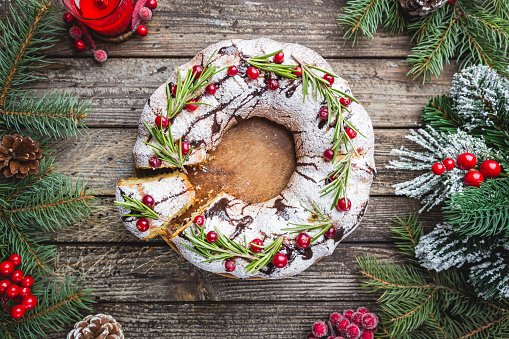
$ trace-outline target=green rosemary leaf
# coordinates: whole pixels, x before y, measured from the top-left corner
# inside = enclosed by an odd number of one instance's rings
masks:
[[[182,141],[180,138],[178,141],[178,146],[174,143],[171,129],[171,125],[168,126],[168,135],[165,134],[162,127],[151,127],[145,122],[144,124],[154,140],[156,141],[156,145],[144,141],[144,143],[151,147],[158,159],[168,162],[174,166],[179,168],[187,173],[184,167],[185,160],[187,160],[193,149],[192,146],[190,150],[184,157],[182,151]]]
[[[160,218],[158,214],[149,207],[142,202],[136,199],[123,195],[121,196],[126,200],[124,201],[114,201],[114,205],[126,208],[139,213],[132,213],[126,214],[126,216],[155,219],[156,220]]]
[[[356,153],[356,149],[354,148],[337,163],[335,168],[328,178],[332,177],[336,178],[332,181],[321,190],[320,189],[321,197],[332,193],[334,197],[333,202],[331,209],[335,207],[338,202],[340,198],[346,198],[346,189],[351,169],[351,163],[353,155]]]
[[[255,273],[268,264],[279,250],[281,246],[283,241],[283,237],[280,237],[267,247],[265,249],[265,253],[261,258],[257,260],[252,262],[246,266],[246,271],[249,273]]]
[[[306,221],[310,222],[307,224],[303,224],[289,223],[295,227],[281,229],[284,231],[288,231],[292,233],[298,233],[306,231],[312,231],[320,229],[320,232],[315,235],[311,240],[311,244],[312,243],[322,236],[336,221],[334,221],[330,218],[325,215],[318,207],[314,201],[312,204],[313,205],[312,209],[301,205],[306,211],[310,212],[314,216],[318,216],[315,218],[311,218]]]

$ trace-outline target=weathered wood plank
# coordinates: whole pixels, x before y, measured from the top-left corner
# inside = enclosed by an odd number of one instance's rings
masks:
[[[32,84],[41,94],[56,90],[63,90],[74,93],[91,100],[95,109],[87,120],[87,125],[94,127],[120,126],[129,127],[137,126],[140,113],[148,98],[168,77],[175,67],[187,61],[189,59],[113,59],[104,64],[98,64],[88,59],[76,59],[50,59],[55,63],[39,72],[48,79]],[[424,85],[405,76],[410,68],[403,61],[396,60],[345,59],[343,60],[329,60],[335,71],[349,81],[354,94],[366,108],[376,128],[413,127],[420,123],[420,110],[430,97],[442,94],[448,90],[454,67],[447,67],[442,78]]]
[[[174,251],[169,246],[95,245],[58,245],[59,257],[55,263],[56,279],[66,276],[80,276],[86,288],[94,289],[94,297],[97,301],[106,302],[227,301],[267,301],[328,300],[332,298],[343,300],[373,300],[372,296],[358,289],[359,268],[355,258],[368,253],[382,259],[400,262],[401,258],[396,249],[387,244],[346,244],[340,244],[332,256],[326,257],[312,265],[307,271],[288,279],[245,281],[227,278],[198,269]]]

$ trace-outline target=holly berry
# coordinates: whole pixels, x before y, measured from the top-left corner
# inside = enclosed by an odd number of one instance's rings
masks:
[[[287,256],[281,253],[276,253],[273,258],[272,261],[273,265],[278,268],[282,268],[286,266],[288,262]]]
[[[9,261],[15,266],[19,266],[21,264],[21,260],[22,260],[20,255],[16,254],[13,254],[9,256],[8,261]]]
[[[324,233],[325,237],[330,238],[334,238],[335,234],[336,234],[336,230],[335,228],[331,226],[328,230]]]
[[[36,297],[32,295],[28,295],[28,296],[23,297],[21,305],[26,309],[32,309],[37,305],[38,301]]]
[[[158,168],[162,165],[162,161],[161,160],[156,157],[158,156],[154,156],[149,159],[149,165],[153,168]]]
[[[203,67],[200,65],[194,65],[192,69],[192,73],[193,73],[195,78],[198,79],[201,75],[203,71]]]
[[[22,278],[23,278],[24,274],[21,270],[15,270],[11,275],[10,279],[13,283],[17,283],[21,282]]]
[[[274,63],[280,64],[284,61],[284,57],[285,57],[283,52],[282,51],[280,52],[275,55],[274,55],[273,59]]]
[[[31,287],[33,285],[34,281],[34,279],[30,276],[25,276],[21,281],[21,285],[24,287]]]
[[[275,90],[279,88],[279,84],[277,80],[276,79],[273,79],[269,80],[268,84],[268,88],[271,90]]]
[[[19,294],[17,294],[21,297],[24,297],[30,295],[31,293],[31,289],[28,287],[21,287],[19,290]]]
[[[442,162],[445,167],[446,170],[449,171],[453,170],[455,166],[455,162],[454,160],[450,158],[447,158],[442,161]]]
[[[228,76],[232,77],[238,74],[238,68],[234,65],[232,66],[230,66],[227,71]]]
[[[445,166],[441,163],[434,163],[431,168],[432,173],[436,175],[440,175],[444,173],[445,171]]]
[[[147,7],[152,10],[155,10],[157,8],[157,4],[158,5],[156,0],[148,0],[146,4],[146,8]]]
[[[349,139],[354,139],[356,137],[357,133],[355,130],[349,127],[345,129],[345,133],[348,135]]]
[[[230,259],[225,261],[225,268],[227,272],[232,272],[236,269],[236,265],[234,261]]]
[[[137,228],[140,232],[146,232],[149,228],[150,225],[149,224],[148,220],[144,218],[140,218],[137,222],[136,224]]]
[[[374,339],[374,335],[372,331],[368,330],[366,330],[361,334],[360,339]]]
[[[463,170],[468,170],[472,169],[476,166],[477,160],[475,156],[473,154],[469,153],[463,153],[458,156],[458,157],[456,161],[459,168]]]
[[[309,247],[311,238],[310,237],[308,234],[304,233],[300,233],[297,237],[296,242],[298,247],[305,249]]]
[[[465,174],[464,178],[464,182],[466,186],[480,187],[482,181],[483,183],[484,181],[484,176],[478,171],[470,171]]]
[[[181,145],[181,149],[182,153],[184,156],[188,154],[189,153],[191,149],[191,145],[190,143],[186,141],[182,141]]]
[[[494,178],[498,176],[501,172],[501,167],[498,162],[497,162],[493,160],[486,160],[481,163],[479,170],[483,175],[484,177],[489,178]]]
[[[148,29],[143,25],[139,25],[136,30],[136,34],[141,37],[143,37],[147,36],[148,33]]]
[[[154,206],[155,202],[154,198],[150,195],[146,194],[142,199],[142,203],[148,207],[150,207],[150,208]]]
[[[328,107],[326,106],[322,106],[324,107],[321,107],[319,111],[319,115],[320,119],[324,120],[328,120]]]
[[[214,95],[215,94],[217,89],[215,85],[213,84],[209,84],[208,86],[207,84],[205,91],[206,89],[207,94],[212,95]]]
[[[341,97],[340,100],[339,99],[341,105],[346,107],[346,106],[350,105],[351,101],[352,100],[348,97]]]
[[[363,313],[357,311],[353,313],[350,320],[351,322],[352,323],[358,326],[360,326],[362,325],[362,321]]]
[[[361,312],[359,313],[365,314],[369,313],[369,310],[367,308],[363,307],[359,307],[356,311],[357,312]]]
[[[331,149],[326,149],[323,154],[324,157],[326,161],[331,161],[334,157],[334,151]]]
[[[198,105],[196,104],[192,104],[196,102],[198,102],[194,99],[190,99],[189,101],[188,99],[188,104],[186,104],[186,107],[188,111],[195,111],[198,107]]]
[[[327,335],[328,329],[328,327],[326,323],[324,322],[315,322],[312,326],[312,332],[314,336],[318,338],[323,336]]]
[[[168,126],[168,119],[166,117],[162,116],[158,116],[155,118],[155,122],[156,126],[160,127],[165,128]]]
[[[351,209],[351,203],[350,199],[346,198],[342,198],[340,199],[339,199],[337,204],[336,207],[339,211],[347,212],[348,211]]]
[[[86,46],[83,40],[82,40],[79,39],[74,41],[74,46],[77,51],[81,51],[85,50]]]
[[[82,33],[82,29],[77,26],[72,26],[69,30],[69,34],[72,38],[76,40],[81,38],[83,34]]]
[[[215,243],[218,239],[218,235],[215,231],[211,231],[207,233],[206,237],[207,241],[211,243]]]
[[[324,80],[328,81],[329,84],[326,85],[329,87],[331,87],[334,82],[334,77],[332,75],[328,74],[324,74],[323,77]]]
[[[259,72],[257,68],[255,67],[249,67],[246,72],[247,75],[250,79],[254,80],[258,78],[259,76]]]
[[[253,239],[250,244],[250,248],[252,252],[257,253],[261,252],[264,249],[259,247],[258,246],[263,246],[263,241],[260,239]],[[257,246],[255,246],[256,244]]]
[[[330,323],[334,325],[343,317],[340,313],[336,312],[333,312],[329,317],[329,319]]]
[[[362,327],[368,330],[373,330],[378,326],[379,320],[377,316],[375,314],[371,313],[367,313],[362,316]]]
[[[5,288],[5,294],[7,297],[8,298],[14,298],[18,296],[20,289],[20,287],[19,286],[15,284],[12,284]]]
[[[360,330],[358,326],[354,324],[351,324],[347,326],[345,332],[345,336],[349,339],[359,339],[361,334]]]
[[[11,308],[10,313],[11,318],[15,319],[19,319],[23,317],[24,316],[26,311],[24,307],[21,305],[16,305]]]
[[[73,22],[75,17],[71,14],[71,13],[67,12],[63,14],[63,21],[68,24],[72,23]]]
[[[203,216],[201,215],[199,215],[195,217],[193,221],[196,225],[200,226],[200,227],[204,225],[205,220]]]
[[[342,317],[336,324],[336,326],[339,331],[343,333],[345,332],[347,327],[350,325],[350,321],[346,317]]]
[[[9,280],[5,279],[1,280],[0,281],[0,294],[3,294],[5,291],[7,287],[11,285],[11,282]]]
[[[302,76],[303,72],[301,67],[297,66],[298,67],[293,68],[293,72],[292,73],[297,76]]]

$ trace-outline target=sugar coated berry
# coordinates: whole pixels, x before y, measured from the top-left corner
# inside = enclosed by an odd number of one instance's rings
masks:
[[[346,106],[350,105],[351,101],[352,100],[348,97],[341,97],[340,100],[339,99],[341,105],[346,107]]]
[[[494,178],[498,176],[501,172],[501,167],[498,162],[497,162],[493,160],[486,160],[481,163],[479,170],[485,178]]]
[[[225,268],[227,272],[232,272],[236,269],[236,265],[234,260],[228,259],[230,260],[226,260],[225,264]]]
[[[152,10],[155,10],[157,7],[157,1],[155,0],[148,0],[146,4],[146,8],[147,7]]]
[[[143,25],[139,25],[136,30],[136,34],[141,37],[143,37],[147,36],[148,33],[148,29]]]
[[[26,309],[21,305],[15,305],[11,308],[10,313],[11,318],[15,319],[19,319],[23,317],[25,315]]]
[[[431,168],[432,173],[436,175],[440,175],[444,173],[445,171],[445,166],[441,163],[434,163]]]
[[[21,270],[16,270],[11,274],[10,279],[13,283],[17,283],[21,282],[22,278],[23,278],[24,274]]]
[[[301,67],[297,66],[298,67],[293,68],[293,72],[292,73],[297,76],[302,76],[303,72]]]
[[[218,239],[218,234],[214,231],[209,231],[206,236],[207,241],[211,243],[215,243]]]
[[[72,26],[69,30],[69,34],[72,38],[76,40],[81,38],[83,34],[82,29],[77,26]]]
[[[345,212],[350,211],[351,207],[351,203],[350,199],[346,198],[340,198],[337,203],[336,208],[337,210]]]
[[[336,234],[336,230],[332,225],[324,234],[325,237],[330,238],[334,238],[334,237]]]
[[[193,104],[197,101],[194,99],[190,99],[186,105],[187,110],[190,111],[195,111],[198,107],[198,105],[197,104]]]
[[[324,120],[328,120],[328,107],[326,106],[322,106],[324,107],[321,107],[319,111],[319,115],[320,119]]]
[[[152,17],[152,12],[148,7],[144,7],[140,9],[138,14],[140,19],[144,21],[149,21]]]
[[[334,312],[329,316],[329,320],[331,324],[335,326],[336,323],[343,317],[341,313],[335,312]]]
[[[11,285],[11,282],[9,280],[5,279],[1,280],[0,281],[0,294],[4,293],[6,288]]]
[[[252,66],[247,69],[246,73],[249,78],[253,80],[257,79],[259,76],[259,72],[257,68]]]
[[[21,305],[26,309],[32,309],[37,305],[38,301],[36,297],[32,295],[27,295],[29,296],[23,297]]]
[[[192,69],[192,73],[193,73],[195,78],[198,79],[201,75],[203,71],[203,67],[200,65],[194,65]]]
[[[103,50],[98,49],[100,50],[94,50],[94,58],[97,62],[101,63],[106,61],[107,59],[107,53]]]
[[[343,333],[345,332],[347,327],[350,325],[350,321],[346,317],[342,317],[336,324],[336,327],[339,331]]]
[[[30,295],[31,293],[31,289],[28,287],[21,287],[19,290],[19,294],[17,294],[21,297],[24,297]]]
[[[263,241],[260,239],[255,239],[251,241],[250,246],[251,251],[255,252],[253,253],[258,253],[262,251],[264,249],[258,246],[263,246]]]
[[[453,170],[455,166],[455,162],[454,160],[450,158],[447,158],[443,160],[442,163],[447,171],[449,171]]]
[[[331,87],[334,82],[334,77],[332,75],[328,74],[324,74],[323,77],[323,79],[327,81],[329,84],[326,85],[329,87]]]
[[[285,57],[283,52],[282,51],[274,55],[273,59],[274,63],[276,63],[281,64],[284,60]]]
[[[364,330],[360,337],[360,339],[374,339],[374,335],[372,331],[368,330]]]
[[[152,207],[154,206],[155,202],[154,198],[150,195],[146,194],[142,199],[142,203],[151,208]]]
[[[458,157],[456,161],[458,167],[463,170],[468,170],[472,169],[476,166],[477,160],[475,156],[473,154],[469,153],[463,153],[458,156]]]
[[[351,324],[347,326],[345,332],[345,336],[349,339],[359,339],[361,334],[361,332],[358,326],[354,324]]]
[[[353,129],[349,127],[345,129],[345,133],[348,135],[349,139],[353,139],[357,136],[357,132]]]
[[[157,116],[155,119],[155,125],[158,127],[166,128],[168,125],[168,119],[166,117],[162,116]]]
[[[308,248],[310,244],[310,241],[311,239],[309,235],[305,233],[300,233],[297,237],[296,242],[298,247],[304,249]]]
[[[63,14],[63,20],[64,22],[69,24],[73,22],[75,17],[71,14],[71,13],[67,12]]]
[[[24,276],[21,281],[21,285],[24,287],[31,287],[33,285],[34,281],[34,279],[30,276]]]
[[[206,90],[207,94],[212,95],[214,95],[215,94],[217,89],[215,85],[214,84],[210,84],[206,86]]]
[[[279,84],[278,80],[274,79],[270,79],[268,83],[268,87],[270,90],[274,90],[278,89],[279,85]]]
[[[273,265],[278,268],[282,268],[286,266],[288,262],[287,256],[281,253],[276,253],[273,258],[272,261]]]
[[[15,284],[10,284],[5,290],[5,294],[7,297],[8,298],[14,298],[18,296],[20,288],[19,286]]]
[[[363,314],[369,313],[369,310],[365,307],[360,307],[355,311],[358,312],[359,312]]]
[[[374,330],[378,326],[379,320],[377,316],[375,314],[371,313],[367,313],[362,316],[362,327],[365,329],[370,330]]]
[[[354,324],[358,326],[360,326],[362,325],[362,321],[363,313],[357,311],[353,313],[351,318],[350,321]]]
[[[478,171],[470,171],[465,174],[464,178],[464,182],[466,186],[479,187],[480,187],[482,182],[484,182],[484,176]]]
[[[74,41],[74,46],[77,51],[81,51],[85,50],[86,46],[83,40],[82,40],[79,39]]]
[[[354,311],[350,309],[346,309],[343,313],[343,316],[349,320],[350,320],[352,315],[353,315]]]
[[[199,215],[195,217],[193,221],[196,224],[201,227],[202,226],[204,225],[205,220],[203,216],[201,215]]]
[[[312,326],[312,331],[314,336],[317,337],[321,337],[327,335],[328,331],[328,327],[326,323],[324,322],[315,322]]]
[[[140,232],[146,232],[149,228],[150,225],[149,224],[148,220],[144,218],[140,218],[137,222],[136,224],[137,228]]]
[[[21,264],[21,256],[17,254],[13,254],[9,256],[8,261],[9,261],[15,266],[17,266]]]
[[[326,161],[331,161],[334,157],[334,151],[331,149],[326,149],[323,154],[324,157]]]
[[[156,157],[158,156],[154,156],[149,159],[149,165],[153,168],[158,168],[162,165],[162,161],[161,160]]]
[[[234,65],[232,66],[230,66],[227,71],[228,76],[232,77],[238,74],[238,68]]]
[[[10,275],[14,270],[14,266],[15,266],[12,262],[8,261],[5,261],[0,263],[0,275]]]

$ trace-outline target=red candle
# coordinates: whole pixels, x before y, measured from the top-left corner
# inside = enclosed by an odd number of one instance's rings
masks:
[[[134,6],[134,0],[63,0],[64,3],[74,16],[96,32],[104,36],[111,37],[115,37],[124,34],[129,30],[131,18]]]

